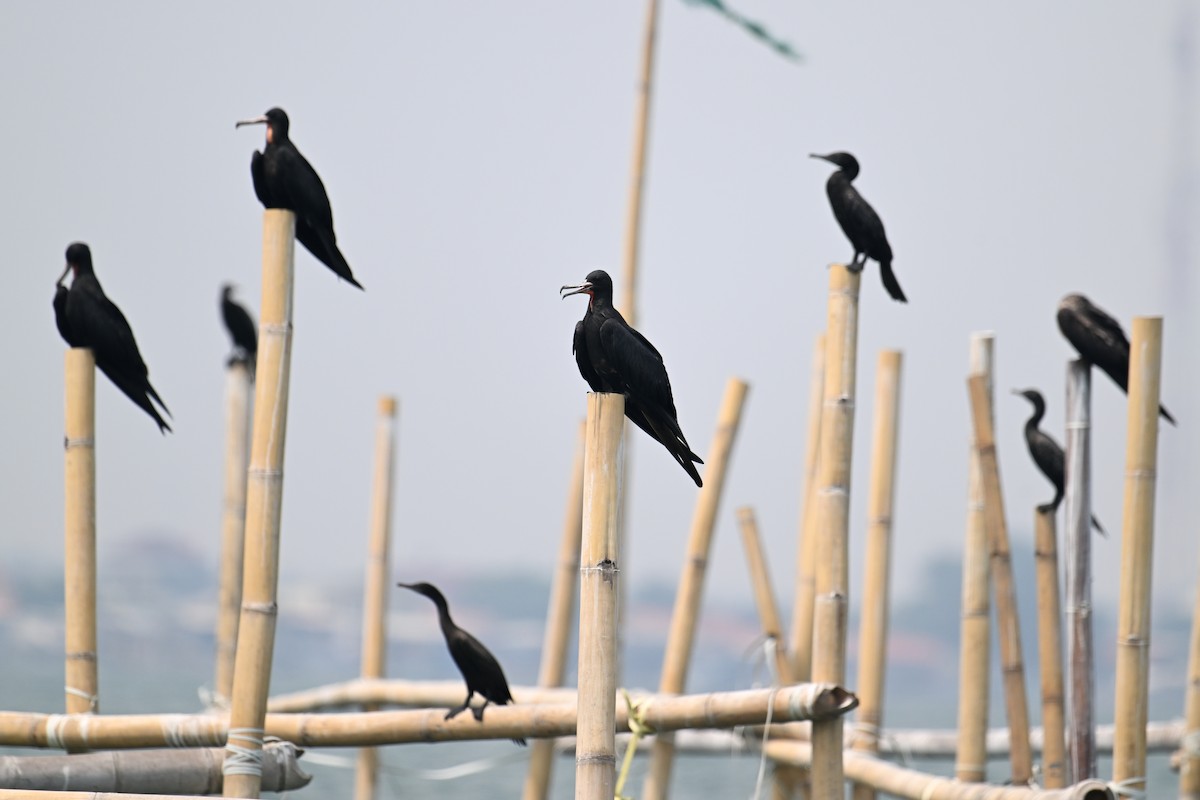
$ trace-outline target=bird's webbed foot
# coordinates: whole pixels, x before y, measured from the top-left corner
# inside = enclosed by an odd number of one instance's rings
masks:
[[[478,722],[483,722],[484,715],[484,711],[490,701],[486,700],[483,705],[477,708],[471,708],[473,715]]]
[[[444,717],[444,720],[451,720],[456,716],[469,708],[469,700],[461,706],[448,710]],[[474,709],[472,709],[472,710],[474,714]]]
[[[865,265],[865,256],[860,256],[860,254],[855,254],[854,258],[852,259],[850,263],[846,265],[847,270],[853,273],[861,273]]]

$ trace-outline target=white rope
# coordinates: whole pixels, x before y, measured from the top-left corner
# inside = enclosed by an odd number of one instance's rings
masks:
[[[1147,791],[1143,788],[1134,788],[1139,786],[1144,787],[1147,779],[1143,776],[1130,778],[1120,782],[1110,782],[1107,784],[1114,794],[1139,800],[1144,800],[1147,796]]]
[[[66,715],[51,714],[47,717],[45,731],[46,739],[48,748],[59,749],[66,749],[65,744],[60,736],[60,732],[68,720]]]
[[[82,698],[88,701],[89,707],[89,711],[95,711],[98,704],[98,695],[89,693],[85,691],[69,686],[64,686],[65,692],[70,695]]]
[[[263,753],[262,748],[264,731],[260,728],[230,728],[228,735],[228,741],[225,748],[228,754],[223,764],[223,772],[224,776],[235,775],[262,776]],[[249,747],[232,744],[235,739],[249,743],[255,746]]]
[[[763,731],[759,766],[752,800],[760,800],[765,777],[767,758],[766,752],[773,712],[773,706],[776,694],[779,688],[779,678],[776,659],[777,642],[775,637],[768,635],[763,642],[763,655],[770,678],[771,688],[768,698],[768,707]]]

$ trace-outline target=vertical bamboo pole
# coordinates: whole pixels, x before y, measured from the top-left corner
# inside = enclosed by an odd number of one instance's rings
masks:
[[[576,800],[612,800],[615,786],[616,612],[619,559],[617,534],[619,502],[622,486],[622,432],[624,416],[624,395],[588,393],[587,425],[584,468],[580,568],[580,603],[578,663],[578,711],[576,757]]]
[[[848,521],[856,384],[858,305],[861,273],[837,264],[831,266],[827,322],[824,395],[818,462],[817,541],[815,563],[822,566],[816,573],[812,662],[812,681],[845,684],[848,596]],[[810,799],[815,800],[842,800],[845,794],[842,756],[844,723],[840,717],[812,725],[812,758]]]
[[[988,715],[990,664],[990,583],[989,554],[979,456],[972,437],[968,458],[968,507],[964,542],[959,675],[958,736],[955,771],[956,779],[965,782],[981,782],[985,781],[987,761],[986,742]],[[969,374],[984,376],[990,414],[993,406],[993,370],[994,334],[990,332],[975,332],[970,337]]]
[[[779,684],[788,685],[794,682],[791,664],[782,635],[782,626],[764,555],[754,512],[751,507],[739,507],[736,512],[741,532],[757,609],[764,636],[775,639],[775,668]]]
[[[71,348],[65,354],[65,546],[64,550],[65,622],[65,701],[67,713],[91,713],[98,710],[98,686],[96,584],[95,438],[95,363],[92,350],[84,348]]]
[[[1043,738],[1042,761],[1042,785],[1046,788],[1063,788],[1067,786],[1063,703],[1064,699],[1061,628],[1057,548],[1054,510],[1038,507],[1035,516],[1035,550],[1037,581],[1039,670],[1041,678]]]
[[[258,797],[261,785],[263,730],[273,654],[276,617],[284,454],[292,339],[295,214],[284,209],[266,209],[263,220],[262,299],[256,373],[253,432],[248,478],[242,611],[240,621],[223,789],[224,797]]]
[[[813,608],[815,593],[816,522],[816,490],[817,461],[819,452],[822,408],[824,396],[825,358],[825,334],[821,333],[814,344],[811,374],[802,498],[800,533],[797,549],[797,562],[794,607],[789,642],[792,649],[793,675],[797,681],[807,681],[811,675]]]
[[[998,632],[1008,725],[1010,734],[1010,761],[1012,769],[1012,782],[1017,785],[1028,784],[1032,779],[1032,755],[1029,734],[1028,706],[1016,595],[996,452],[991,409],[984,376],[976,375],[969,378],[969,386],[976,447],[979,453],[980,471],[984,493],[984,508],[988,537],[997,613]]]
[[[387,631],[387,613],[390,565],[390,545],[397,402],[395,396],[381,396],[378,404],[367,566],[365,578],[362,665],[362,678],[383,678],[385,674]],[[356,771],[355,798],[359,800],[374,800],[377,785],[378,751],[372,747],[360,748]],[[364,706],[364,711],[376,711],[377,705]]]
[[[882,717],[888,619],[892,528],[902,356],[900,351],[886,350],[880,353],[877,366],[870,487],[868,501],[868,524],[859,653],[859,676],[855,691],[859,699],[858,726],[854,740],[854,749],[874,754],[877,750]],[[875,800],[876,791],[865,784],[855,784],[853,800]]]
[[[243,360],[230,361],[226,374],[225,400],[226,416],[224,490],[218,617],[216,633],[216,658],[214,680],[214,706],[228,709],[232,688],[242,589],[247,472],[249,452],[250,368]]]
[[[1067,374],[1067,400],[1065,474],[1066,618],[1068,627],[1067,650],[1067,723],[1068,781],[1077,782],[1097,776],[1096,763],[1094,708],[1094,652],[1091,599],[1090,406],[1091,371],[1088,363],[1080,359],[1069,362]]]
[[[553,581],[540,663],[538,685],[544,687],[557,687],[563,684],[571,629],[571,616],[577,587],[582,529],[583,477],[586,422],[580,422],[578,440],[568,491],[568,499],[556,573]],[[523,790],[523,800],[543,800],[547,797],[554,755],[554,739],[537,739],[530,746],[530,764]]]
[[[1115,723],[1113,782],[1132,793],[1144,792],[1146,788],[1146,728],[1148,712],[1148,691],[1152,562],[1162,335],[1162,319],[1158,317],[1136,317],[1132,327],[1129,379],[1128,427],[1117,645]]]
[[[1198,588],[1195,597],[1189,649],[1188,672],[1185,695],[1185,728],[1180,767],[1179,800],[1200,800],[1200,588]]]
[[[678,589],[670,628],[667,639],[659,691],[663,693],[681,693],[685,690],[687,674],[699,612],[705,573],[719,504],[727,472],[728,464],[739,427],[748,384],[736,378],[730,378],[727,382],[712,443],[708,451],[703,486],[699,492],[692,522],[687,553]],[[642,794],[645,800],[664,800],[668,795],[674,751],[674,735],[660,733],[655,738]]]

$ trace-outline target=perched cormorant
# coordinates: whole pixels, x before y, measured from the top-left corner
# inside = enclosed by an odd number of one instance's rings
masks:
[[[257,340],[257,330],[252,318],[244,307],[232,299],[234,287],[230,284],[223,284],[221,292],[221,311],[223,320],[231,339],[233,351],[228,363],[232,364],[238,362],[246,364],[252,372],[256,364]]]
[[[70,347],[91,348],[97,366],[119,389],[155,420],[162,432],[172,430],[151,402],[152,398],[170,417],[170,412],[149,381],[147,368],[141,356],[131,329],[120,309],[107,298],[94,272],[89,246],[76,241],[66,249],[66,269],[56,283],[56,293],[53,302],[58,330]],[[62,285],[68,273],[74,271],[74,276],[70,289]]]
[[[647,434],[664,446],[698,486],[702,486],[702,479],[694,464],[704,462],[691,451],[678,422],[670,383],[661,355],[647,339],[629,325],[612,305],[613,286],[610,276],[603,269],[590,272],[583,284],[563,286],[559,291],[562,297],[580,293],[589,295],[589,304],[581,321],[576,324],[573,341],[573,350],[580,373],[593,391],[624,394],[626,416]]]
[[[1024,433],[1030,455],[1038,468],[1055,488],[1055,495],[1051,502],[1038,506],[1041,511],[1057,511],[1064,495],[1065,458],[1063,448],[1048,434],[1040,430],[1039,426],[1045,412],[1045,404],[1042,394],[1034,388],[1023,390],[1013,390],[1013,393],[1025,397],[1033,406],[1033,413],[1024,425]],[[1108,535],[1096,517],[1091,515],[1091,524],[1101,535]]]
[[[470,707],[475,719],[482,722],[484,710],[490,701],[502,706],[514,702],[502,668],[492,653],[472,635],[455,624],[450,615],[446,599],[436,587],[426,582],[414,583],[397,583],[398,586],[409,589],[430,599],[437,607],[439,622],[452,658],[466,682],[467,696],[462,706],[451,709],[444,715],[447,721]],[[474,708],[470,706],[471,699],[476,692],[486,699],[482,707]],[[524,746],[527,742],[522,738],[513,738],[514,743]]]
[[[237,122],[235,126],[262,124],[267,125],[266,144],[263,152],[256,151],[252,158],[251,169],[255,193],[265,208],[278,208],[292,210],[296,216],[295,237],[320,261],[342,278],[358,288],[363,288],[354,277],[348,264],[337,246],[330,204],[323,183],[315,170],[289,139],[289,118],[281,108],[272,108],[261,117]]]
[[[1078,352],[1082,359],[1100,368],[1127,394],[1130,363],[1130,343],[1120,325],[1116,320],[1080,294],[1069,294],[1060,301],[1057,311],[1057,321],[1060,331]],[[1177,422],[1161,404],[1158,412],[1174,426]]]
[[[862,270],[867,258],[875,259],[880,265],[883,284],[891,297],[900,302],[908,302],[891,267],[893,255],[881,220],[878,215],[851,183],[859,175],[859,164],[854,156],[846,152],[836,152],[828,155],[810,154],[814,158],[823,159],[840,167],[827,181],[826,189],[835,217],[843,231],[854,247],[854,255],[849,268],[855,271]]]

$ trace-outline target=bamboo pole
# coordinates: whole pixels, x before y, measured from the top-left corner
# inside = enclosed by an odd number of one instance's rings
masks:
[[[228,708],[232,687],[242,588],[247,474],[249,451],[250,369],[246,361],[235,359],[230,362],[226,372],[225,400],[226,420],[221,559],[219,582],[213,705],[219,708]]]
[[[800,533],[797,549],[797,563],[794,608],[789,642],[793,655],[793,675],[798,681],[811,678],[813,615],[815,593],[816,523],[816,489],[817,461],[820,450],[821,417],[824,398],[825,358],[825,333],[821,332],[814,345],[810,381],[810,388],[802,498]]]
[[[412,707],[454,706],[462,701],[463,681],[416,681],[397,679],[363,679],[359,678],[272,697],[267,705],[270,713],[295,713],[369,705]],[[516,704],[542,704],[575,703],[576,690],[564,688],[544,688],[533,686],[510,686]]]
[[[980,471],[984,496],[984,509],[991,560],[1008,727],[1011,735],[1011,750],[1012,784],[1027,785],[1032,779],[1032,757],[1029,739],[1028,707],[1016,595],[992,423],[992,412],[984,376],[976,375],[968,379],[976,447],[979,453]]]
[[[1186,733],[1185,740],[1189,745],[1182,750],[1180,767],[1179,794],[1180,800],[1200,800],[1200,588],[1198,588],[1195,597],[1191,630],[1188,663],[1188,675],[1185,694],[1185,717]]]
[[[257,355],[253,433],[248,479],[242,608],[235,666],[229,737],[223,796],[257,798],[260,792],[263,725],[272,663],[276,617],[284,454],[292,338],[295,215],[285,209],[266,209],[263,220],[263,263],[259,345]]]
[[[566,664],[572,626],[571,619],[577,586],[582,530],[583,476],[586,435],[586,421],[579,424],[578,441],[568,489],[568,499],[556,573],[553,581],[542,650],[538,681],[540,687],[560,687],[565,679]],[[532,743],[530,750],[530,763],[523,790],[523,800],[544,800],[548,795],[554,752],[554,740],[540,739]]]
[[[840,684],[845,678],[848,599],[848,535],[850,486],[856,383],[858,304],[861,273],[837,264],[831,266],[826,341],[824,395],[818,462],[817,530],[818,534],[815,563],[822,566],[816,573],[812,664],[812,679]],[[840,800],[844,797],[843,756],[843,722],[839,719],[812,725],[813,752],[810,799],[815,800]]]
[[[392,396],[381,396],[378,405],[368,555],[365,580],[362,667],[361,673],[363,678],[381,678],[385,675],[388,591],[390,587],[390,548],[397,400]],[[373,747],[360,750],[356,771],[355,796],[358,800],[374,800],[377,788],[378,753]],[[368,712],[376,710],[376,706],[368,705],[363,710]]]
[[[1148,692],[1152,564],[1162,337],[1162,319],[1158,317],[1136,317],[1133,321],[1130,352],[1128,422],[1117,646],[1115,719],[1116,727],[1113,762],[1113,782],[1133,794],[1146,790],[1146,729],[1148,710]]]
[[[1035,551],[1038,604],[1038,643],[1042,701],[1042,719],[1044,734],[1042,765],[1042,784],[1048,788],[1061,788],[1067,785],[1064,727],[1062,645],[1057,549],[1054,510],[1039,507],[1035,514]]]
[[[963,577],[960,642],[958,710],[958,742],[955,767],[956,779],[966,782],[983,782],[986,777],[985,741],[987,732],[990,672],[990,583],[989,554],[978,453],[972,440],[968,457],[968,505],[963,554]],[[993,371],[994,333],[977,331],[970,336],[969,372],[984,376],[989,412],[993,405]]]
[[[617,535],[619,500],[622,489],[622,438],[625,400],[621,394],[588,393],[584,473],[580,567],[580,613],[579,628],[576,778],[576,799],[609,800],[614,795],[615,773],[616,611],[619,559]]]
[[[65,598],[65,705],[68,713],[88,713],[97,711],[99,695],[97,645],[96,584],[95,421],[95,363],[92,350],[84,348],[71,348],[65,354],[65,437],[64,441],[65,509],[64,574]]]
[[[1068,780],[1080,780],[1097,776],[1094,710],[1095,679],[1091,595],[1090,410],[1091,369],[1088,363],[1080,359],[1068,363],[1065,471],[1065,536],[1066,560],[1065,581],[1067,636],[1067,730]]]
[[[699,492],[690,530],[688,548],[679,584],[666,644],[659,689],[661,693],[682,693],[685,689],[688,670],[700,608],[704,579],[720,500],[749,385],[736,378],[730,378],[727,382],[718,417],[717,429],[708,452],[708,459],[704,473],[704,485]],[[643,787],[643,800],[664,800],[668,796],[674,750],[672,736],[660,735],[655,738],[651,752],[651,760]]]
[[[877,752],[882,719],[888,621],[892,529],[902,358],[901,351],[885,350],[879,354],[876,375],[876,390],[871,467],[871,483],[868,496],[868,524],[859,653],[859,675],[855,691],[860,700],[853,740],[854,749],[872,754]],[[854,800],[875,800],[875,789],[863,784],[856,784],[853,793]]]
[[[775,639],[775,671],[780,685],[788,685],[794,682],[791,663],[782,634],[782,626],[759,533],[755,514],[751,507],[745,506],[737,509],[736,513],[743,540],[756,605],[764,637]]]

